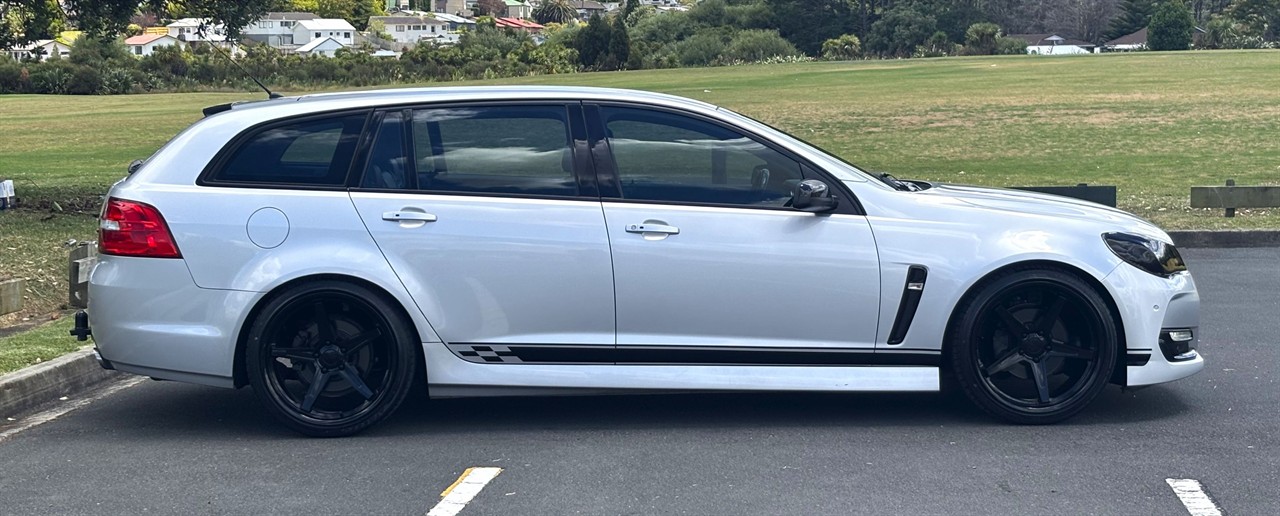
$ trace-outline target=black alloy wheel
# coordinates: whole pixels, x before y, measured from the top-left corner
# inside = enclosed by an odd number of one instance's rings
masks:
[[[1092,286],[1073,275],[1055,270],[1030,269],[1012,272],[990,282],[961,309],[961,318],[953,329],[951,337],[953,367],[963,390],[980,408],[1001,419],[1020,424],[1046,424],[1061,421],[1077,413],[1099,395],[1109,380],[1118,354],[1117,328],[1107,304]]]
[[[357,285],[327,280],[306,283],[292,288],[275,297],[263,308],[250,331],[246,356],[249,379],[257,396],[274,415],[294,430],[311,436],[328,437],[351,435],[371,426],[393,412],[403,400],[414,378],[416,355],[413,348],[416,338],[410,326],[395,308],[375,293]]]

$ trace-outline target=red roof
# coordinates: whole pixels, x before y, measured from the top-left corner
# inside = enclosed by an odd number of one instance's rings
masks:
[[[125,40],[125,45],[145,45],[162,38],[171,37],[166,34],[162,35],[150,34],[144,34],[131,37]]]
[[[502,18],[495,18],[495,25],[499,27],[532,29],[539,30],[544,28],[544,26],[534,22],[510,17],[506,17]]]

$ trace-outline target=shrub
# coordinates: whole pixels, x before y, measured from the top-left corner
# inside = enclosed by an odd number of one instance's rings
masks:
[[[21,64],[5,57],[0,60],[0,94],[9,93],[26,93],[29,88],[29,74],[26,68]]]
[[[983,22],[973,24],[966,30],[964,43],[966,54],[971,55],[994,55],[997,51],[997,41],[1000,36],[1000,28],[996,24]]]
[[[822,58],[826,60],[852,60],[860,57],[862,51],[861,46],[861,42],[857,36],[852,34],[846,34],[835,38],[829,39],[824,42],[822,46]]]
[[[997,39],[996,54],[1001,55],[1023,55],[1027,53],[1027,42],[1023,39],[1011,37],[1001,37]]]
[[[711,33],[699,33],[676,44],[674,49],[678,62],[684,66],[706,66],[715,61],[725,51],[725,44],[719,35]]]
[[[719,57],[723,61],[732,61],[757,62],[768,58],[801,55],[800,51],[791,43],[780,36],[776,31],[768,30],[746,30],[736,33]]]
[[[30,92],[40,94],[68,94],[68,87],[72,81],[72,69],[73,65],[66,60],[58,59],[52,59],[46,62],[32,65],[29,76]]]

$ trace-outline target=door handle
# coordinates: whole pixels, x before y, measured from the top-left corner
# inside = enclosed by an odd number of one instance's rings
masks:
[[[626,231],[630,233],[657,233],[674,235],[680,233],[679,228],[674,226],[658,224],[645,223],[643,224],[631,224],[626,227]]]
[[[408,211],[392,211],[383,213],[382,219],[388,221],[408,221],[431,222],[437,221],[437,216],[433,214],[420,212]]]

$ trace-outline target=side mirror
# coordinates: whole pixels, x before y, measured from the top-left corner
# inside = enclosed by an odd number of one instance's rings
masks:
[[[837,207],[838,199],[832,196],[827,184],[818,180],[811,179],[801,181],[795,188],[792,199],[792,207],[801,211],[817,213],[833,210]]]

